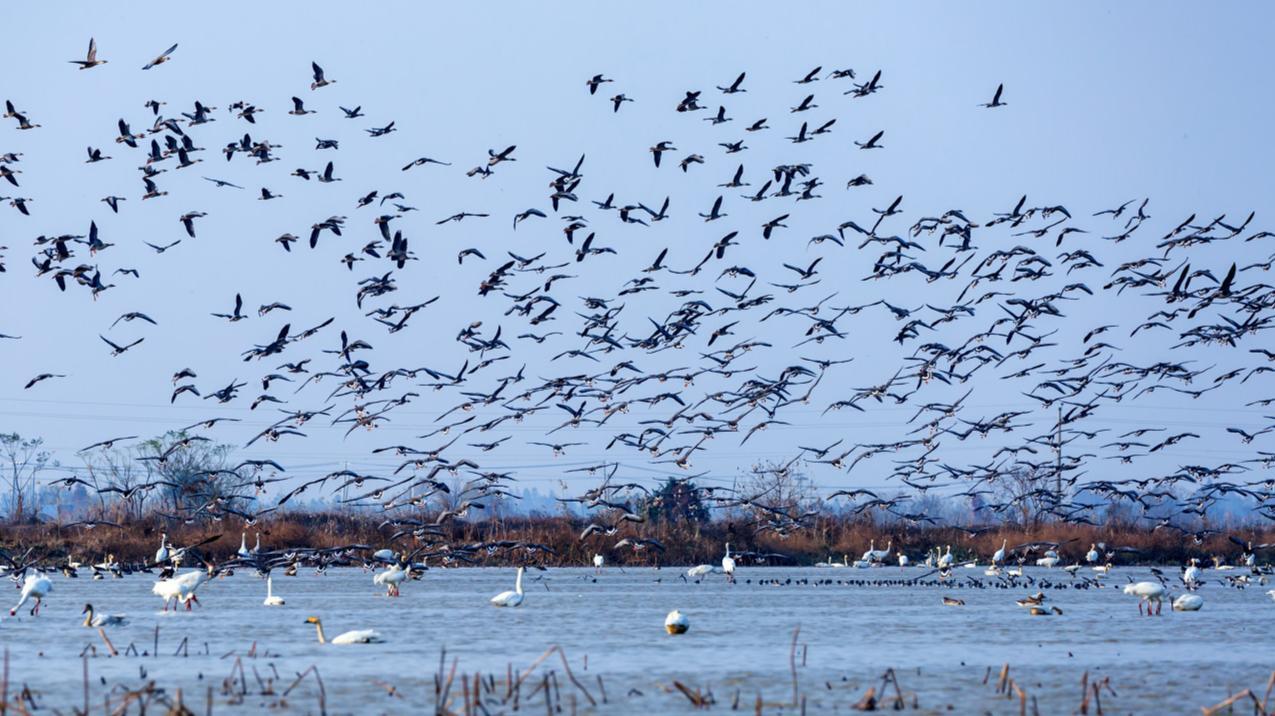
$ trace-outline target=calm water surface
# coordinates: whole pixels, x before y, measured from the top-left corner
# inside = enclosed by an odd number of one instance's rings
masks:
[[[1017,713],[1018,703],[998,700],[983,675],[1005,663],[1044,713],[1072,712],[1080,701],[1080,675],[1109,676],[1116,695],[1103,695],[1109,713],[1192,713],[1248,686],[1261,693],[1275,665],[1275,603],[1257,585],[1241,590],[1223,585],[1220,572],[1207,571],[1203,611],[1144,618],[1118,586],[1150,575],[1145,569],[1116,569],[1101,590],[1047,589],[1048,603],[1062,608],[1063,616],[1031,617],[1013,601],[1036,590],[844,584],[849,580],[890,580],[922,574],[923,569],[744,569],[733,586],[716,574],[700,583],[683,581],[680,569],[607,569],[595,579],[591,568],[528,572],[524,605],[514,610],[489,607],[488,597],[513,587],[513,569],[431,570],[392,600],[371,583],[371,573],[348,569],[274,579],[286,607],[264,608],[265,580],[244,572],[203,585],[195,611],[163,614],[148,575],[98,581],[51,576],[55,588],[36,619],[25,613],[0,621],[0,643],[10,652],[10,683],[32,687],[42,707],[65,709],[83,703],[82,652],[93,643],[98,656],[89,659],[91,699],[98,709],[112,689],[135,688],[152,679],[169,691],[181,686],[189,703],[199,712],[209,686],[215,687],[215,713],[260,711],[312,663],[324,677],[329,713],[378,713],[433,707],[433,678],[444,647],[463,672],[506,673],[507,665],[524,669],[552,644],[563,646],[580,681],[599,699],[599,675],[609,701],[598,710],[607,713],[689,712],[689,701],[670,690],[673,680],[711,691],[724,711],[737,690],[749,710],[758,692],[775,704],[791,697],[789,655],[792,630],[800,624],[799,682],[811,712],[845,711],[891,666],[923,711]],[[159,656],[106,656],[97,633],[78,625],[85,601],[104,612],[128,614],[130,624],[107,631],[117,647],[149,652],[159,625]],[[330,637],[350,629],[376,628],[387,641],[380,645],[322,646],[304,619],[320,615]],[[233,664],[255,641],[258,656],[244,659],[250,693],[241,704],[230,704],[219,691]],[[317,713],[316,688],[307,681],[289,695],[285,711]],[[666,613],[676,607],[692,620],[689,634],[670,638],[661,628]],[[1063,571],[1028,568],[1028,575],[1071,584]],[[260,696],[253,669],[264,679],[275,677],[275,695]],[[965,607],[941,607],[943,594],[965,599]],[[188,657],[172,656],[182,639],[188,639]],[[405,698],[391,697],[378,682],[392,684]],[[988,582],[981,569],[957,571]],[[563,681],[564,713],[571,688]]]

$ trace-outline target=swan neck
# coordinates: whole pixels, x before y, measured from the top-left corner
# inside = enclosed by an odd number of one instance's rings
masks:
[[[326,640],[324,630],[321,622],[316,621],[315,625],[317,633],[317,637],[320,644],[326,644]]]
[[[524,570],[520,568],[517,573],[515,589],[516,593],[523,594],[522,579]]]

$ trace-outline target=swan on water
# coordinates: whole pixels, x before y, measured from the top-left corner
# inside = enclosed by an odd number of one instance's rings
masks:
[[[490,602],[493,606],[502,607],[517,607],[522,603],[524,596],[522,584],[522,580],[525,568],[520,566],[517,571],[515,589],[512,591],[505,591],[491,598]]]
[[[83,626],[88,627],[122,626],[126,625],[128,621],[125,615],[105,614],[96,614],[91,604],[86,604],[82,613],[86,616],[83,622]]]
[[[1139,597],[1138,605],[1140,616],[1143,612],[1143,603],[1147,604],[1146,615],[1151,616],[1152,612],[1151,602],[1155,603],[1155,614],[1160,614],[1162,603],[1167,591],[1163,585],[1157,582],[1145,581],[1132,583],[1124,587],[1123,593]]]
[[[305,623],[314,624],[316,628],[317,637],[320,644],[335,644],[339,645],[354,644],[379,643],[383,641],[379,633],[372,629],[347,631],[330,640],[326,639],[322,623],[319,617],[313,616],[307,618]]]
[[[735,582],[734,574],[736,565],[735,560],[731,556],[729,543],[726,543],[726,552],[721,562],[722,570],[726,575],[728,582],[733,583]]]
[[[266,606],[281,606],[285,605],[285,600],[279,596],[273,595],[272,586],[272,577],[267,576],[267,595],[263,603]]]

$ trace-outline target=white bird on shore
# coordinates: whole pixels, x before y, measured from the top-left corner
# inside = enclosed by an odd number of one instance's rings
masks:
[[[252,553],[248,549],[246,545],[246,532],[241,533],[241,545],[236,554],[241,558],[249,558]]]
[[[44,597],[53,589],[52,582],[46,577],[37,573],[27,576],[22,586],[19,602],[9,611],[9,616],[16,616],[17,610],[30,600],[34,600],[34,604],[30,613],[34,616],[38,616],[40,606]]]
[[[595,567],[595,574],[600,574],[605,562],[604,556],[600,554],[595,554],[592,559],[593,566]]]
[[[883,561],[889,555],[892,550],[892,539],[887,543],[887,547],[883,550],[869,550],[871,561],[879,562]]]
[[[169,546],[168,548],[166,533],[162,533],[161,538],[161,545],[157,550],[154,556],[154,562],[157,564],[161,564],[167,562],[170,556]]]
[[[1199,611],[1203,605],[1204,601],[1203,598],[1195,594],[1183,594],[1176,598],[1172,603],[1172,609],[1175,611]]]
[[[869,549],[864,552],[859,561],[872,561],[876,553],[874,540],[870,540],[870,544]]]
[[[675,609],[668,614],[664,623],[667,633],[675,635],[685,633],[689,628],[689,621],[687,617]]]
[[[907,555],[901,552],[898,556],[898,563],[901,568],[907,567],[909,564],[909,559]]]
[[[86,615],[82,626],[89,627],[122,626],[126,625],[128,620],[125,615],[103,614],[95,614],[94,607],[90,604],[86,604],[82,613]]]
[[[285,605],[284,599],[278,596],[273,595],[272,586],[272,578],[267,575],[267,596],[263,603],[266,606],[281,606]]]
[[[1146,615],[1152,615],[1151,603],[1155,602],[1156,608],[1154,614],[1159,614],[1162,606],[1162,602],[1167,592],[1166,588],[1158,582],[1144,581],[1127,585],[1124,589],[1125,594],[1133,595],[1139,598],[1138,605],[1140,616],[1143,612],[1143,603],[1147,606]]]
[[[503,592],[491,598],[490,602],[493,606],[502,607],[517,607],[522,603],[524,596],[522,584],[522,580],[525,568],[520,566],[517,571],[515,590]]]
[[[735,582],[734,574],[736,566],[735,560],[731,556],[729,543],[726,543],[726,552],[721,562],[722,570],[726,575],[728,582],[733,583]]]
[[[372,629],[347,631],[337,636],[330,641],[326,639],[321,620],[317,617],[311,616],[306,619],[306,623],[315,625],[319,644],[334,644],[338,645],[355,644],[378,643],[383,641],[379,633]]]

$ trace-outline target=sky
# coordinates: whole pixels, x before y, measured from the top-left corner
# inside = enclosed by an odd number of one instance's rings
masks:
[[[793,278],[779,264],[825,256],[821,283],[790,296],[775,288],[776,305],[806,306],[834,293],[828,305],[952,303],[964,282],[862,281],[879,250],[804,245],[849,218],[864,224],[899,194],[905,214],[887,226],[900,235],[911,221],[959,207],[977,221],[1008,210],[1026,193],[1032,206],[1063,205],[1094,235],[1116,225],[1089,214],[1146,196],[1153,219],[1137,240],[1118,245],[1083,238],[1108,266],[1081,277],[1096,289],[1120,261],[1154,254],[1153,242],[1189,215],[1242,217],[1255,210],[1254,229],[1267,228],[1275,151],[1268,139],[1272,99],[1260,90],[1273,11],[1268,4],[1111,3],[814,3],[798,6],[752,3],[563,4],[555,13],[529,4],[228,4],[166,8],[161,19],[98,3],[8,6],[0,91],[41,128],[20,132],[11,118],[0,122],[0,152],[23,152],[18,187],[0,183],[0,195],[33,197],[29,218],[0,201],[0,245],[8,271],[0,276],[0,332],[22,338],[0,341],[0,431],[42,437],[68,470],[78,468],[77,448],[115,435],[152,435],[213,416],[242,419],[209,435],[240,446],[279,415],[269,407],[247,410],[259,377],[282,361],[244,364],[238,354],[290,322],[295,331],[335,316],[336,324],[284,356],[323,364],[341,329],[374,345],[374,369],[428,366],[450,371],[472,356],[453,338],[472,320],[509,338],[528,329],[523,318],[503,316],[508,300],[479,298],[475,288],[507,252],[570,256],[557,219],[533,219],[511,230],[512,215],[534,206],[549,213],[546,165],[568,168],[584,153],[581,204],[561,212],[588,214],[599,241],[619,252],[568,266],[553,294],[564,303],[561,319],[533,330],[571,330],[581,296],[612,296],[665,246],[672,266],[689,267],[726,231],[739,228],[746,238],[727,263],[766,268],[768,279]],[[805,323],[753,320],[739,336],[773,344],[739,361],[772,378],[805,355],[855,360],[832,371],[811,404],[786,409],[777,424],[745,444],[728,435],[692,461],[708,480],[729,481],[754,462],[791,458],[797,445],[898,439],[913,405],[822,413],[827,404],[889,377],[919,342],[893,344],[898,323],[880,310],[855,316],[850,340],[794,350]],[[1090,476],[1162,474],[1184,463],[1216,464],[1273,444],[1244,446],[1222,434],[1225,426],[1263,427],[1263,410],[1242,406],[1271,386],[1260,377],[1199,398],[1160,393],[1105,409],[1088,424],[1122,430],[1151,425],[1210,431],[1133,467],[1100,461]],[[421,395],[371,434],[309,424],[306,438],[238,451],[242,457],[274,457],[298,477],[349,467],[382,474],[398,463],[370,449],[402,442],[427,448],[441,439],[418,439],[459,396],[417,388]],[[375,208],[355,209],[355,199],[371,190],[403,192],[417,211],[397,221],[421,259],[397,274],[400,291],[372,305],[442,299],[390,335],[353,305],[357,281],[390,270],[383,261],[347,269],[337,259],[375,237]],[[567,436],[588,443],[557,459],[534,445],[564,414],[516,427],[508,444],[480,458],[484,468],[516,470],[527,485],[549,490],[574,479],[561,470],[618,458],[627,476],[651,479],[677,470],[603,447],[617,429],[671,413],[662,408]],[[190,110],[195,99],[216,107],[215,122],[196,129],[201,164],[159,175],[164,197],[144,201],[137,170],[145,154],[113,142],[120,117],[137,133],[150,125],[149,99],[163,100],[165,117]],[[35,236],[86,232],[92,219],[113,247],[92,260],[103,268],[136,267],[141,279],[118,276],[98,300],[32,275]],[[754,191],[775,164],[808,162],[825,185],[807,206],[745,201],[720,188],[741,161]],[[1075,304],[1064,321],[1038,323],[1067,341],[1055,358],[1076,356],[1077,337],[1104,321],[1135,326],[1162,301],[1104,294]],[[596,370],[620,358],[548,360],[570,343],[522,343],[473,387],[487,387],[525,362],[529,379]],[[925,386],[924,400],[953,400],[972,386],[971,416],[1037,407],[1001,377],[1009,368],[983,374],[969,386]],[[1256,365],[1242,350],[1166,351],[1172,336],[1113,336],[1121,359],[1144,364],[1167,356],[1225,368]],[[652,228],[624,225],[584,203],[615,192],[618,202],[656,204],[671,195],[671,219]],[[348,216],[347,237],[284,253],[272,239],[334,215]],[[236,379],[250,382],[234,404],[170,397],[172,373],[189,366],[204,394]],[[654,292],[625,299],[625,326],[638,336],[680,302]],[[1230,243],[1190,254],[1220,277],[1231,261],[1265,260],[1270,242]],[[226,162],[218,149],[246,132],[280,145],[278,163]],[[821,487],[880,486],[883,462],[849,473],[816,466],[809,473]],[[881,69],[883,91],[854,100],[828,72],[853,67],[861,81]],[[979,461],[1005,441],[995,436],[976,444],[947,441],[940,454],[951,462]],[[272,389],[292,410],[322,408],[330,381],[294,396],[290,387]],[[626,355],[648,371],[700,364],[696,355],[644,355]],[[812,123],[838,119],[830,135],[800,146],[785,141],[807,117]],[[510,144],[518,149],[489,179],[467,178],[464,171]],[[974,321],[933,333],[934,340],[959,341],[997,317],[987,303]],[[324,185],[288,176],[295,168],[319,169],[330,159],[342,181]],[[66,61],[81,58],[91,36],[108,64],[82,72]],[[792,218],[776,240],[762,242],[755,227],[791,209]],[[703,90],[707,111],[680,114],[672,110],[687,90]],[[695,216],[725,192],[729,217],[709,226]],[[251,126],[225,109],[241,99],[265,110]],[[229,311],[238,291],[251,318],[230,324],[208,314]],[[656,170],[646,149],[664,139],[678,146]],[[337,83],[312,91],[309,62],[316,60]],[[143,344],[114,359],[98,336]],[[715,90],[743,71],[748,92],[725,97]],[[160,324],[110,323],[126,311],[144,311]],[[187,239],[177,217],[194,210],[207,212]],[[258,319],[254,307],[274,300],[295,310]],[[174,42],[172,61],[143,73],[141,66]],[[439,226],[433,222],[463,210],[492,216]],[[984,251],[1030,241],[1001,234],[982,243]],[[734,119],[722,128],[703,121],[721,103]],[[584,82],[597,72],[615,80],[590,97]],[[716,142],[743,139],[748,151],[725,157]],[[455,263],[458,250],[479,247],[488,260]],[[683,174],[675,162],[692,151],[707,159]],[[812,92],[819,107],[801,116],[788,111]],[[419,155],[452,163],[399,171]],[[613,114],[607,98],[619,91],[636,100]],[[101,147],[111,160],[86,165],[85,146]],[[116,216],[99,199],[109,193],[127,197]],[[981,109],[1002,82],[1006,108]],[[847,191],[845,181],[863,172],[875,184]],[[293,94],[316,114],[289,117]],[[854,147],[881,129],[883,150]],[[374,139],[365,130],[392,122],[399,131]],[[42,371],[69,376],[22,389]],[[772,129],[749,135],[742,128],[763,116]],[[345,120],[337,106],[361,107],[366,117]],[[339,150],[315,150],[315,138],[337,139]],[[819,82],[793,84],[818,65]],[[258,202],[263,185],[284,198]],[[216,188],[205,175],[247,187]],[[1037,410],[1029,420],[1044,426],[1053,416]],[[180,240],[163,255],[145,247]],[[664,287],[694,283],[661,275]]]

